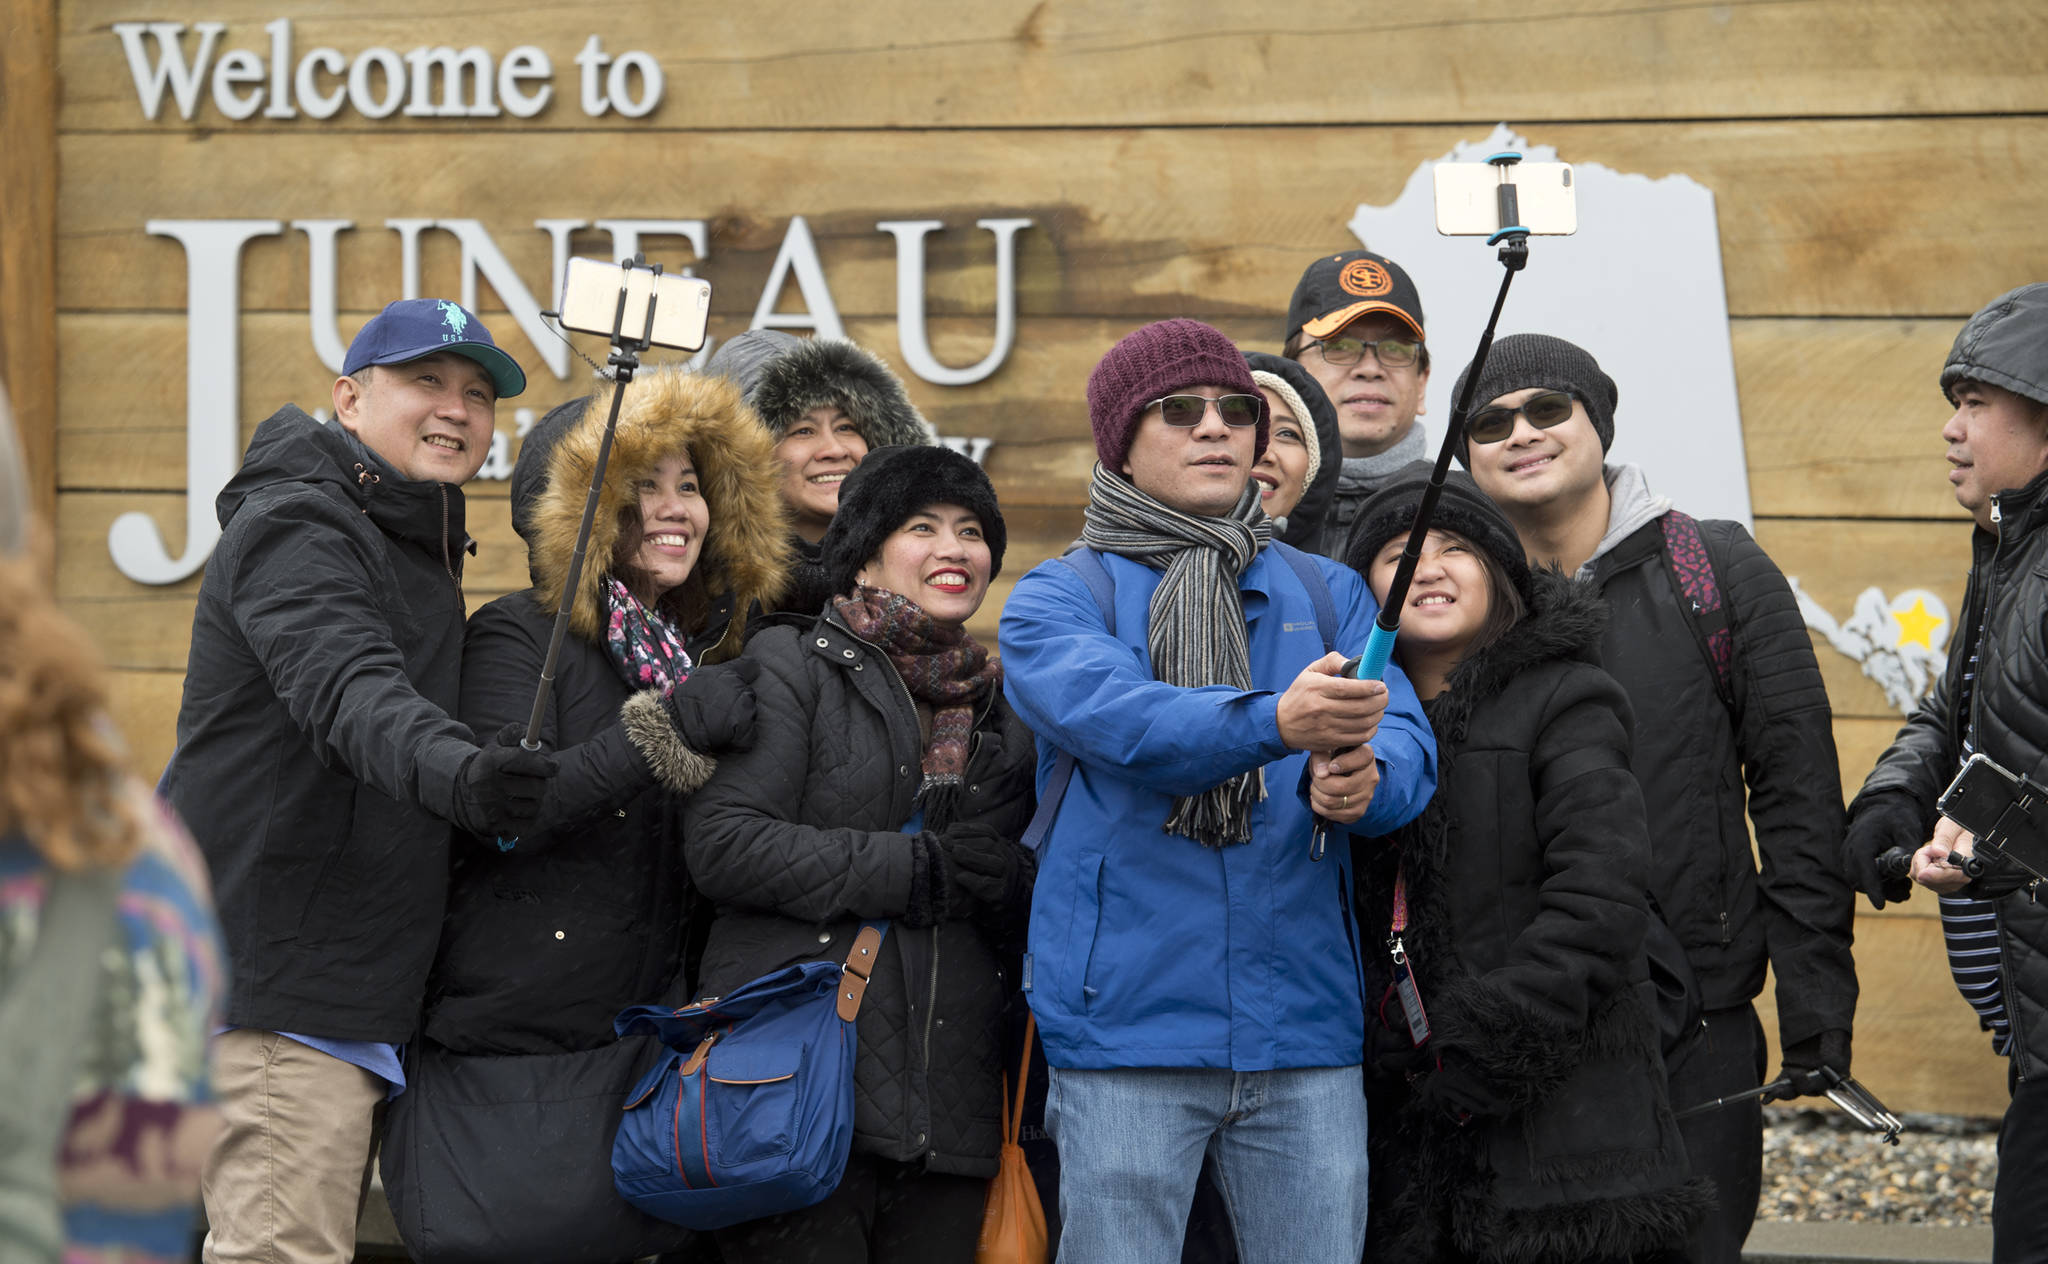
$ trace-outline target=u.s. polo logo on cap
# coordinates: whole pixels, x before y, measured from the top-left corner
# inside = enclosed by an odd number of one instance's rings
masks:
[[[1347,263],[1340,272],[1338,283],[1345,292],[1359,297],[1370,298],[1387,294],[1393,287],[1391,275],[1382,264],[1374,260],[1360,258]]]
[[[452,335],[444,336],[444,341],[460,340],[468,322],[468,315],[458,304],[445,300],[439,300],[438,305],[443,317],[444,324],[452,331]]]

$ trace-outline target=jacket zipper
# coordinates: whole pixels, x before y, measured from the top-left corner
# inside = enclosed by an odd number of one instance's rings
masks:
[[[1976,734],[1985,682],[1983,666],[1987,661],[1985,639],[1991,632],[1990,616],[1999,587],[1999,568],[2004,546],[2002,511],[1998,492],[1991,495],[1991,514],[1994,545],[1985,569],[1985,592],[1976,617],[1979,625],[1972,650],[1979,665],[1972,687],[1965,734]],[[2025,1049],[2021,1025],[2016,1019],[2016,1010],[2008,1006],[2008,1030],[2016,1052],[2022,1056],[2010,1058],[2016,1081],[2024,1081]],[[2004,927],[2001,919],[1997,932],[1999,975],[2002,982],[2013,977],[2008,969]]]
[[[451,552],[449,546],[449,510],[447,485],[443,483],[440,487],[442,524],[440,534],[443,553],[444,569],[455,584],[460,596],[461,582],[453,569]]]

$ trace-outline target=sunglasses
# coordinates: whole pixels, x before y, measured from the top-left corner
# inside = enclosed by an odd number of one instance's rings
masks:
[[[1213,404],[1223,422],[1230,427],[1250,427],[1258,423],[1261,400],[1257,395],[1227,394],[1214,399],[1196,394],[1174,394],[1149,402],[1147,408],[1157,406],[1165,423],[1178,427],[1194,427],[1201,423],[1209,406]]]
[[[1514,432],[1516,415],[1524,417],[1537,429],[1547,429],[1568,420],[1573,414],[1573,398],[1565,392],[1549,391],[1532,396],[1516,407],[1492,406],[1476,412],[1468,419],[1465,430],[1466,438],[1473,442],[1487,444],[1503,441]]]
[[[1323,358],[1333,366],[1346,367],[1357,364],[1368,349],[1373,352],[1383,367],[1404,367],[1417,363],[1422,345],[1414,340],[1391,338],[1370,341],[1352,337],[1340,337],[1327,340],[1312,340],[1306,345],[1320,348]]]

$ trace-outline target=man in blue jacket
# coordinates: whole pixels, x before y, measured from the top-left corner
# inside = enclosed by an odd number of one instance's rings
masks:
[[[1040,737],[1040,794],[1049,795],[1064,751],[1073,768],[1041,855],[1023,980],[1052,1069],[1046,1119],[1060,1154],[1063,1261],[1177,1262],[1196,1177],[1210,1152],[1246,1263],[1354,1264],[1366,1233],[1366,1120],[1361,1077],[1363,1003],[1344,827],[1384,834],[1416,816],[1433,791],[1435,748],[1413,690],[1394,668],[1385,683],[1344,679],[1324,640],[1362,648],[1378,608],[1357,574],[1276,543],[1248,476],[1268,436],[1265,407],[1237,349],[1214,328],[1177,319],[1143,327],[1116,344],[1091,375],[1088,394],[1098,456],[1082,540],[1094,556],[1042,563],[1017,584],[999,628],[1009,699]],[[1312,809],[1340,828],[1318,858]]]

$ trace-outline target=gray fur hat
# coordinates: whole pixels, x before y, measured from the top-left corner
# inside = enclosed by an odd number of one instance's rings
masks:
[[[855,424],[870,449],[907,445],[929,445],[936,442],[936,431],[914,406],[902,383],[882,360],[851,342],[839,339],[793,339],[791,346],[751,367],[755,377],[751,385],[743,384],[748,402],[778,441],[791,423],[815,407],[837,407]]]
[[[30,508],[24,471],[25,458],[17,439],[4,386],[0,386],[0,559],[15,557],[26,551]]]
[[[2048,404],[2048,283],[2033,283],[2009,291],[1973,315],[1958,334],[1939,378],[1943,392],[1953,406],[1955,384],[1968,379],[2003,388],[2039,404]]]
[[[706,373],[727,377],[736,383],[744,397],[751,396],[767,363],[801,344],[804,340],[780,330],[764,328],[747,330],[724,342],[713,355],[705,368]]]

